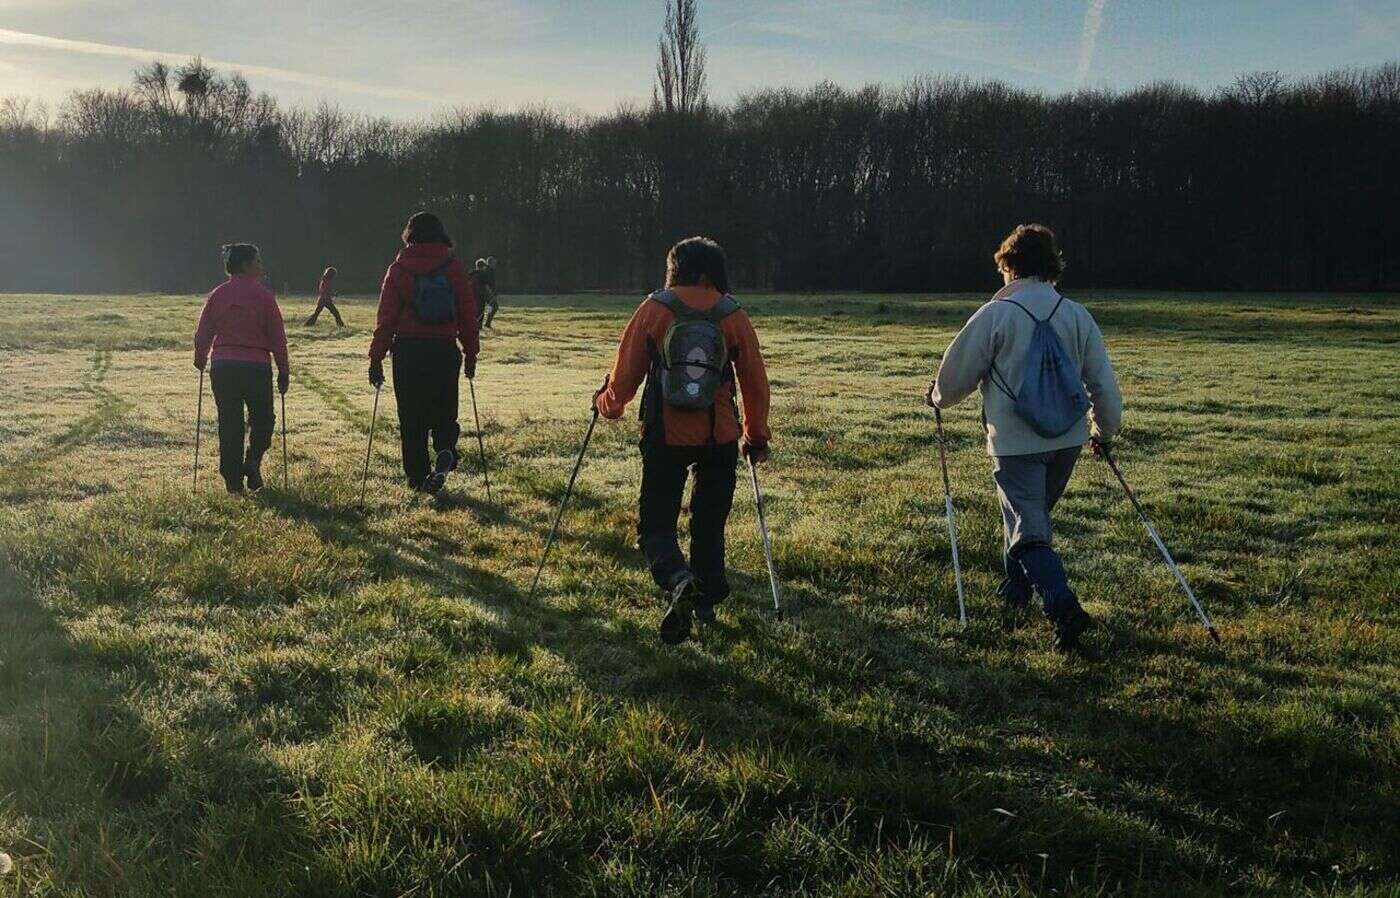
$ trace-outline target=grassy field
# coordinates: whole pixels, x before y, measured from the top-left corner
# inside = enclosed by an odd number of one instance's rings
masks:
[[[656,641],[660,605],[633,545],[636,420],[600,427],[539,598],[527,600],[530,577],[631,296],[510,297],[485,347],[478,382],[496,502],[486,503],[474,461],[436,502],[410,495],[398,480],[392,394],[385,390],[366,512],[355,507],[372,397],[363,373],[371,304],[348,302],[346,330],[294,328],[289,421],[292,484],[247,500],[221,494],[209,397],[200,494],[189,491],[197,376],[186,344],[199,308],[196,297],[0,297],[0,849],[15,859],[0,895],[643,895],[1400,894],[1400,301],[1390,297],[1090,295],[1124,383],[1128,409],[1119,460],[1221,628],[1223,645],[1209,644],[1106,469],[1086,458],[1061,508],[1058,540],[1088,609],[1101,620],[1090,660],[1057,655],[1042,621],[1010,627],[997,606],[999,523],[974,403],[948,414],[972,624],[958,630],[932,421],[919,399],[941,349],[980,297],[749,297],[775,380],[775,458],[764,472],[789,620],[773,621],[751,497],[742,481],[729,541],[737,591],[716,629],[675,650]],[[290,322],[310,303],[283,301]]]

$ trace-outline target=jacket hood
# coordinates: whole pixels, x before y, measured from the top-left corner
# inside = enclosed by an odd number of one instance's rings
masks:
[[[666,289],[670,290],[686,305],[693,309],[700,311],[707,311],[717,305],[723,295],[717,290],[711,287],[695,285],[677,285]]]
[[[451,248],[441,243],[421,243],[408,245],[400,250],[396,258],[396,263],[402,266],[408,272],[415,275],[424,274],[442,266],[455,251]]]

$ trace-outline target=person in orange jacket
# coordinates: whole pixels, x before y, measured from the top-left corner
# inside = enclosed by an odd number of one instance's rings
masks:
[[[623,333],[610,376],[593,401],[603,418],[618,419],[645,380],[641,414],[643,470],[639,506],[638,541],[656,584],[670,595],[670,607],[660,625],[660,637],[670,645],[689,639],[693,618],[707,624],[715,619],[715,607],[730,594],[725,568],[725,528],[733,504],[739,451],[754,465],[768,460],[770,390],[759,342],[751,320],[729,293],[726,256],[720,245],[706,238],[696,237],[678,242],[668,253],[666,288],[650,295],[637,309]],[[692,471],[695,479],[691,500],[690,559],[681,554],[677,526],[687,477]],[[736,402],[736,387],[744,408],[741,420]]]

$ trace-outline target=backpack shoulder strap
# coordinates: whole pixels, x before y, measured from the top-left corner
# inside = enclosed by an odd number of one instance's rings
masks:
[[[674,292],[668,289],[661,289],[649,295],[648,299],[658,303],[677,315],[681,314],[685,309],[684,304]]]
[[[649,299],[658,302],[669,310],[677,317],[708,318],[716,323],[741,309],[740,305],[736,299],[727,293],[710,309],[705,311],[697,310],[685,303],[671,289],[663,289],[650,294]]]
[[[739,311],[742,307],[732,295],[724,294],[713,309],[713,313],[717,319],[723,319]]]
[[[1056,313],[1066,299],[1066,297],[1061,293],[1056,304],[1045,320],[1047,322],[1054,317]]]
[[[1032,320],[1038,324],[1042,321],[1037,318],[1023,305],[1013,300],[1007,298],[1003,298],[998,302],[1005,302],[1017,307],[1027,314]],[[1064,300],[1062,296],[1060,300]],[[1057,303],[1056,309],[1058,309],[1058,305]],[[1053,310],[1051,314],[1053,316]]]

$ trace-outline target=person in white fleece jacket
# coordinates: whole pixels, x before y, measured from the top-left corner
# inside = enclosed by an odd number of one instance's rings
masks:
[[[1027,607],[1032,587],[1040,594],[1044,613],[1054,623],[1059,648],[1074,649],[1081,634],[1093,624],[1068,583],[1062,561],[1052,546],[1051,512],[1066,487],[1085,443],[1108,445],[1119,430],[1122,410],[1120,390],[1098,324],[1083,306],[1063,297],[1054,286],[1065,268],[1053,232],[1039,224],[1019,225],[1003,242],[994,257],[1006,285],[974,314],[945,351],[936,376],[925,394],[926,403],[943,410],[952,407],[981,388],[987,448],[1003,514],[1005,579],[998,592],[1012,610]],[[1089,400],[1088,416],[1058,438],[1043,438],[1015,411],[1014,396],[1024,377],[1022,365],[1037,322],[1048,319],[1069,358],[1078,365]]]

